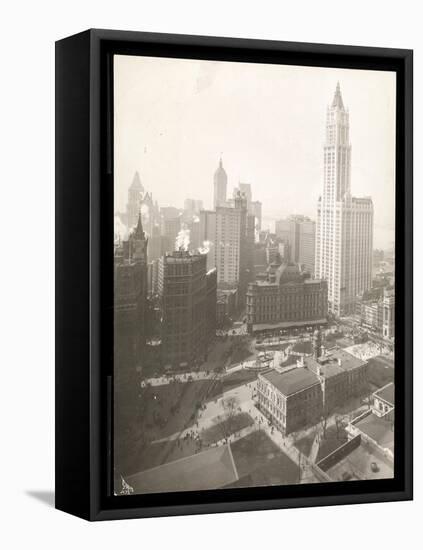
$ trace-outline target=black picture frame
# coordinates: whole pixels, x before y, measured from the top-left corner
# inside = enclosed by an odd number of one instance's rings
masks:
[[[412,277],[413,83],[413,55],[411,50],[360,47],[103,30],[95,28],[56,42],[56,403],[56,508],[89,520],[98,520],[331,505],[407,500],[412,499],[412,414],[413,282]],[[112,342],[113,302],[113,277],[111,244],[113,240],[113,132],[112,56],[116,53],[200,59],[225,60],[395,71],[397,75],[396,182],[396,367],[395,372],[396,411],[395,416],[395,478],[383,480],[338,482],[322,484],[251,488],[165,494],[113,496],[111,484],[111,459],[113,356]]]

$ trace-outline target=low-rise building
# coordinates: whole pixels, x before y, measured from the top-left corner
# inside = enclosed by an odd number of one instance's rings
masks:
[[[217,325],[221,327],[227,323],[233,320],[236,314],[238,305],[237,301],[238,295],[238,291],[235,287],[234,289],[226,289],[228,290],[220,289],[217,290]]]
[[[393,287],[388,289],[384,289],[383,302],[383,317],[382,326],[383,338],[387,340],[393,340],[395,336],[395,295]]]
[[[360,319],[362,326],[381,336],[387,340],[393,340],[395,331],[395,293],[393,287],[379,287],[372,289],[372,293],[365,293],[357,302],[357,310],[356,312]]]
[[[337,349],[329,353],[325,353],[317,359],[314,357],[305,357],[304,362],[308,369],[317,375],[322,385],[323,407],[324,414],[328,415],[337,407],[353,396],[358,396],[364,393],[367,388],[367,362],[360,359],[345,351]]]
[[[395,404],[395,399],[394,395],[395,391],[394,383],[391,382],[381,388],[373,393],[373,398],[372,409],[374,414],[379,417],[385,417],[390,420],[393,420]]]
[[[288,434],[307,425],[318,421],[322,411],[322,390],[318,377],[306,367],[294,367],[291,371],[281,373],[271,369],[259,374],[257,386],[258,396],[258,404],[261,410],[283,434]]]
[[[260,409],[284,435],[318,422],[322,418],[330,416],[334,411],[335,407],[343,403],[352,396],[359,395],[367,389],[367,363],[362,361],[342,350],[336,350],[332,353],[317,359],[313,357],[303,357],[297,362],[297,366],[285,371],[279,371],[271,369],[259,374],[257,386],[258,396],[258,404]]]
[[[395,437],[394,436],[395,390],[394,383],[391,382],[373,393],[371,409],[364,412],[359,415],[352,420],[346,428],[351,438],[360,435],[362,440],[372,448],[383,453],[383,457],[389,459],[393,466]]]

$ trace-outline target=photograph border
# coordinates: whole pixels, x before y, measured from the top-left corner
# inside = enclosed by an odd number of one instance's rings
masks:
[[[406,500],[412,499],[412,348],[413,344],[412,275],[412,179],[413,145],[412,112],[412,50],[375,48],[119,31],[89,30],[56,43],[56,507],[89,520],[98,520],[239,511]],[[113,54],[177,58],[396,71],[396,158],[395,291],[396,295],[395,324],[395,362],[402,367],[395,369],[395,451],[393,479],[356,481],[141,495],[113,495],[113,217]]]

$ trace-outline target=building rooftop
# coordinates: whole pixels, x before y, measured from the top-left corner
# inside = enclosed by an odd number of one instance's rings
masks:
[[[387,403],[393,406],[395,405],[395,388],[394,383],[391,382],[386,385],[375,392],[374,391],[374,396],[383,400]]]
[[[274,370],[269,370],[262,373],[261,375],[280,391],[283,395],[288,396],[308,388],[316,384],[319,384],[319,380],[315,374],[306,368],[302,367],[296,367],[289,371],[281,373]]]
[[[394,426],[392,421],[382,417],[378,417],[377,415],[371,413],[354,423],[354,426],[374,441],[381,447],[393,451],[394,449]]]
[[[343,350],[336,349],[325,356],[321,357],[317,360],[313,357],[305,357],[305,364],[311,371],[316,372],[319,368],[322,375],[326,377],[335,376],[344,372],[350,370],[363,366],[366,362],[359,359]]]
[[[134,493],[153,493],[187,491],[211,489],[217,489],[234,482],[238,480],[238,475],[229,444],[219,447],[215,447],[200,453],[186,457],[149,469],[127,477],[125,481],[134,489]]]

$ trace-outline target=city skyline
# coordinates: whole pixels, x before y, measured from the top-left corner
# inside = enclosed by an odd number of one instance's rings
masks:
[[[351,141],[353,145],[351,164],[353,192],[358,196],[371,195],[374,202],[374,248],[390,248],[394,239],[394,181],[395,111],[391,108],[395,100],[395,77],[391,73],[303,67],[265,66],[204,61],[117,57],[114,68],[118,76],[115,80],[115,116],[116,178],[115,210],[125,211],[127,190],[137,170],[146,189],[151,190],[161,206],[182,206],[186,197],[203,200],[205,209],[213,207],[213,176],[221,156],[228,178],[228,197],[240,181],[251,183],[256,196],[263,203],[263,227],[274,230],[274,221],[292,214],[304,214],[316,220],[316,202],[323,185],[323,160],[322,149],[326,110],[338,79],[341,83],[343,97],[351,115]],[[165,72],[173,86],[158,88],[157,75]],[[275,88],[272,92],[263,89],[261,79],[270,77]],[[176,140],[172,128],[179,124],[185,130]],[[240,115],[246,105],[250,113],[239,127]],[[299,187],[305,189],[300,203],[294,196]],[[211,116],[210,112],[214,114],[206,132],[204,119]],[[154,106],[146,111],[142,106],[145,99]],[[235,95],[241,104],[234,111]],[[235,146],[227,146],[229,139],[235,139]],[[160,105],[160,113],[156,112],[155,105]],[[295,95],[300,101],[292,103]]]

